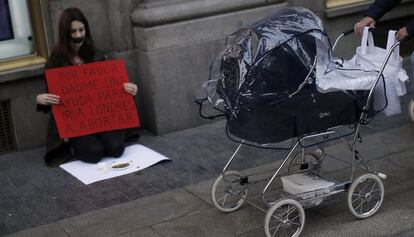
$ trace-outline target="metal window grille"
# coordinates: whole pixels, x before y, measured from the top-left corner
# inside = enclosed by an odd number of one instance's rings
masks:
[[[10,99],[5,101],[0,101],[0,155],[14,151],[16,151],[16,142],[15,138],[14,129],[11,113]]]

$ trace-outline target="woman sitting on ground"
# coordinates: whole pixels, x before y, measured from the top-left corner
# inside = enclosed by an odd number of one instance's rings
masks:
[[[60,17],[59,24],[59,40],[50,58],[46,64],[46,69],[68,66],[106,60],[109,58],[97,50],[94,45],[89,27],[88,21],[80,10],[76,8],[68,8],[63,11]],[[123,130],[119,130],[92,134],[68,139],[66,142],[59,137],[54,119],[51,117],[49,121],[47,139],[47,151],[45,157],[46,164],[51,164],[56,158],[67,160],[70,156],[69,150],[73,153],[74,157],[82,161],[90,163],[98,163],[104,156],[115,157],[120,157],[125,149],[125,135]],[[37,111],[50,112],[52,105],[56,105],[60,103],[60,99],[59,95],[47,93],[42,93],[35,98],[38,105]],[[137,85],[128,82],[123,85],[125,91],[133,96],[137,94]]]

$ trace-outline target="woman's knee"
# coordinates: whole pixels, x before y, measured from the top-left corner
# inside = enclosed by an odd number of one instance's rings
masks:
[[[102,146],[94,145],[91,145],[83,147],[83,149],[78,151],[77,153],[75,150],[75,156],[77,156],[79,160],[89,163],[97,163],[103,158],[104,154],[104,152]]]
[[[111,142],[113,143],[106,144],[105,149],[105,155],[112,157],[120,157],[123,153],[125,149],[125,145],[124,142]]]

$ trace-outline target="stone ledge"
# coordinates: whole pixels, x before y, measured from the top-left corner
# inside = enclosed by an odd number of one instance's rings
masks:
[[[284,1],[282,0],[228,0],[224,1],[220,0],[200,0],[196,1],[192,0],[185,0],[183,1],[163,2],[156,1],[151,3],[138,4],[138,6],[131,15],[131,19],[134,25],[143,26],[147,27],[160,25],[204,17],[230,12],[268,5]]]
[[[213,41],[219,39],[224,39],[227,35],[232,33],[244,25],[252,23],[264,18],[273,12],[277,11],[282,8],[288,5],[285,3],[280,3],[259,7],[228,13],[186,21],[151,27],[147,27],[135,26],[133,29],[136,48],[143,51],[148,51],[197,43],[207,41]]]
[[[325,10],[325,17],[328,18],[333,18],[351,14],[364,13],[369,7],[372,3],[373,2],[365,2],[361,3],[346,5],[339,7],[328,9]],[[408,6],[410,9],[414,7],[414,1],[412,0],[403,0],[402,4],[401,5],[396,7],[396,8],[385,15],[384,19],[391,19],[412,15],[411,11],[407,9]]]
[[[3,83],[12,81],[17,80],[26,79],[30,77],[41,76],[44,72],[44,65],[42,64],[43,65],[39,65],[22,68],[14,70],[7,71],[0,73],[0,83]]]

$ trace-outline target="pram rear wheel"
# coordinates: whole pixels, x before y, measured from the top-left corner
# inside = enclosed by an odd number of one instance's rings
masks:
[[[265,219],[264,226],[265,232],[267,237],[279,237],[283,236],[290,237],[295,237],[299,236],[304,227],[305,221],[305,213],[303,208],[300,203],[292,199],[284,199],[274,204],[267,212]]]
[[[289,164],[288,169],[288,174],[292,174],[296,173],[300,171],[305,171],[319,168],[322,160],[323,152],[322,150],[318,150],[314,152],[311,152],[307,151],[304,153],[304,157],[302,161],[302,153],[298,153],[291,161]]]
[[[235,171],[228,171],[218,177],[214,183],[212,187],[211,194],[211,198],[213,203],[216,208],[223,212],[231,212],[235,211],[241,207],[245,201],[248,191],[247,186],[248,184],[246,180],[241,176],[239,172]]]
[[[352,184],[349,189],[347,198],[348,204],[349,209],[354,216],[361,219],[370,217],[376,213],[379,209],[383,201],[384,197],[384,188],[383,184],[381,180],[378,176],[374,174],[369,173],[361,176],[356,179]]]

